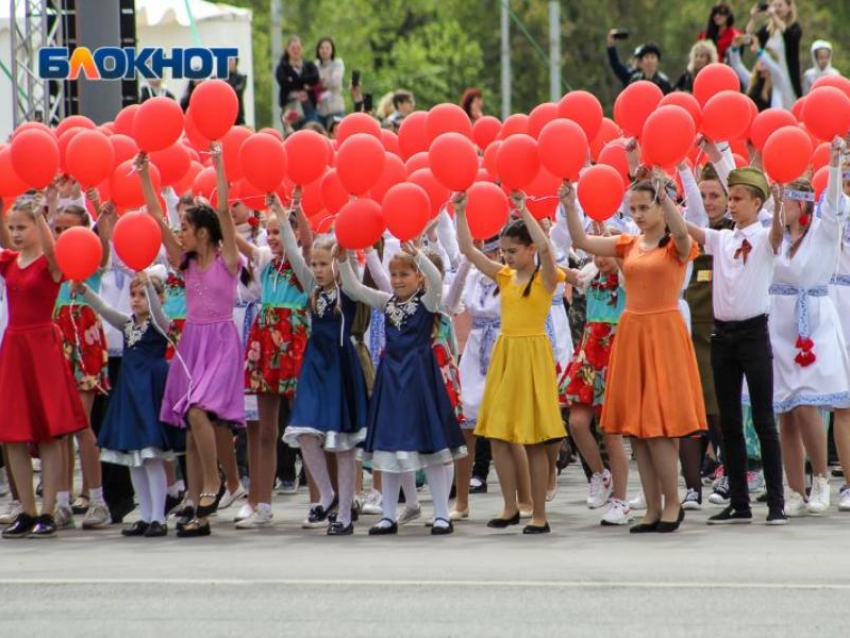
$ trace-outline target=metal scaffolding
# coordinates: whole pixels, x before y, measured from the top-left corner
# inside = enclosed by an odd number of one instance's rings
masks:
[[[11,74],[15,89],[13,122],[15,126],[27,121],[42,121],[49,124],[56,124],[65,114],[65,82],[44,80],[38,77],[38,52],[40,48],[69,46],[65,32],[67,19],[73,12],[73,0],[9,0],[11,6],[10,15],[11,49]]]

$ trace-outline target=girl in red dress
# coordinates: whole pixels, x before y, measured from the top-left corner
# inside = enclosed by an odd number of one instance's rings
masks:
[[[56,527],[52,516],[62,463],[59,438],[85,430],[88,424],[72,373],[64,358],[61,334],[51,320],[62,277],[55,258],[53,234],[44,216],[43,198],[36,203],[31,200],[18,202],[0,226],[0,273],[7,285],[10,320],[0,352],[0,405],[15,407],[6,411],[0,425],[0,441],[5,447],[23,511],[2,533],[3,538],[48,537],[55,535]],[[37,513],[32,477],[31,445],[38,448],[42,464],[43,499],[41,516]]]

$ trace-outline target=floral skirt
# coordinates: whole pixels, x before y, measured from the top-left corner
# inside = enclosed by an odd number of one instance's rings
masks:
[[[273,307],[262,307],[251,327],[247,341],[245,368],[245,391],[249,394],[277,394],[290,400],[294,397],[305,349],[309,335],[309,316],[306,310],[293,310],[289,308]]]
[[[186,322],[185,318],[181,319],[172,319],[171,323],[171,327],[168,334],[170,342],[167,348],[165,358],[170,361],[175,356],[175,350],[178,344]]]
[[[463,411],[463,406],[461,398],[461,390],[459,370],[456,361],[447,344],[440,339],[435,339],[432,345],[432,349],[442,376],[451,405],[460,426],[464,429],[466,421]]]
[[[105,395],[110,389],[108,374],[108,348],[102,324],[98,316],[91,307],[78,304],[59,306],[53,319],[61,333],[64,355],[70,366],[79,391],[96,391]]]
[[[616,323],[586,323],[581,340],[568,367],[560,378],[559,393],[562,401],[566,404],[578,404],[590,406],[601,412],[604,396],[607,370],[611,352],[616,334]]]

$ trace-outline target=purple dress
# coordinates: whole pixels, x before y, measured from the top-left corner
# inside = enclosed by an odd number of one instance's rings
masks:
[[[178,427],[186,427],[188,410],[192,407],[203,409],[212,418],[232,426],[245,427],[243,384],[243,364],[242,347],[238,331],[233,319],[233,309],[237,285],[237,276],[230,275],[220,253],[204,272],[198,268],[196,259],[191,260],[185,273],[187,317],[175,358],[171,361],[161,412],[162,421]]]

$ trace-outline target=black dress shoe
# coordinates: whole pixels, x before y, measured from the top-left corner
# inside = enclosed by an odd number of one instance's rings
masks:
[[[488,489],[487,481],[481,480],[481,484],[476,486],[470,486],[469,493],[472,494],[483,493],[487,493]]]
[[[173,513],[179,506],[182,503],[185,492],[180,492],[176,497],[169,495],[166,496],[165,507],[165,516],[167,517]]]
[[[731,504],[719,513],[711,517],[707,520],[707,524],[711,525],[732,524],[750,524],[752,521],[752,513],[750,509],[735,509]]]
[[[183,508],[183,511],[181,517],[176,524],[176,529],[179,531],[193,520],[195,519],[195,509],[191,506],[188,505]]]
[[[354,530],[353,523],[351,523],[346,527],[342,522],[338,521],[334,521],[328,528],[326,533],[330,536],[337,536],[352,535]]]
[[[135,537],[144,536],[150,525],[148,522],[140,520],[121,530],[121,535],[127,537]]]
[[[157,521],[152,521],[145,532],[144,531],[144,536],[148,538],[155,537],[162,537],[167,536],[168,532],[167,525],[161,523]]]
[[[523,534],[528,535],[547,534],[551,532],[548,522],[542,526],[530,525],[532,524],[526,525],[523,529]]]
[[[510,526],[519,524],[520,520],[520,515],[518,510],[515,515],[510,518],[506,519],[500,518],[494,518],[487,522],[487,528],[503,529]]]
[[[220,497],[215,494],[210,493],[206,493],[200,495],[196,513],[197,518],[206,518],[217,512]],[[207,505],[201,505],[200,501],[204,499],[213,499],[213,502]]]
[[[668,522],[659,520],[656,528],[656,532],[661,533],[670,533],[674,532],[679,528],[681,523],[684,519],[684,508],[680,507],[679,513],[675,522]]]
[[[656,532],[660,521],[656,521],[652,523],[641,523],[634,525],[630,527],[629,532],[633,534],[652,533]]]
[[[390,535],[394,535],[398,533],[398,526],[397,522],[391,521],[391,525],[381,525],[385,521],[389,521],[389,519],[381,519],[378,524],[369,529],[368,534],[372,536]]]
[[[452,522],[448,520],[441,518],[435,519],[435,523],[438,521],[442,521],[446,523],[446,525],[438,525],[434,524],[431,528],[431,535],[447,535],[452,534],[454,530]]]
[[[36,525],[36,518],[26,513],[20,513],[11,524],[3,530],[2,537],[7,539],[26,538]]]
[[[331,504],[326,509],[319,504],[313,506],[309,511],[306,526],[311,528],[322,527],[327,523],[335,521],[335,517],[331,521],[332,512],[338,508],[338,497],[335,495]]]
[[[29,538],[33,538],[37,539],[44,538],[51,538],[56,535],[57,529],[53,516],[50,514],[42,514],[36,518],[36,523],[29,534]]]
[[[211,533],[210,525],[208,521],[201,522],[200,520],[194,519],[178,530],[176,535],[181,538],[187,538],[209,536]]]

